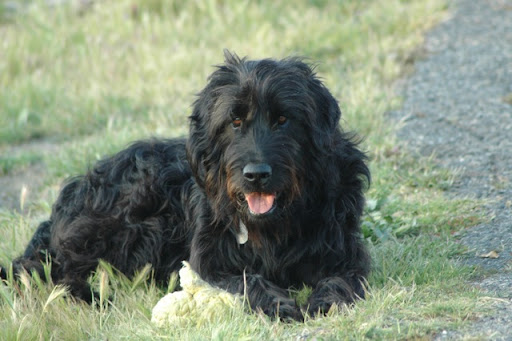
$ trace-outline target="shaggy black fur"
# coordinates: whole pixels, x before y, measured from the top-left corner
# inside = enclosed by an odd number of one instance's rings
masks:
[[[51,259],[51,276],[55,282],[67,285],[74,296],[90,302],[94,296],[86,280],[102,258],[128,276],[148,263],[152,264],[156,279],[163,282],[187,260],[204,280],[233,293],[246,293],[252,307],[269,315],[302,320],[301,308],[311,313],[326,312],[332,304],[347,303],[364,296],[364,282],[369,270],[370,261],[362,239],[359,225],[364,203],[362,191],[370,179],[364,156],[351,137],[339,128],[340,111],[337,102],[315,75],[311,68],[299,59],[248,61],[226,52],[226,61],[209,78],[208,83],[194,104],[188,140],[151,140],[137,142],[115,155],[99,162],[86,175],[70,179],[62,190],[49,219],[38,227],[24,254],[12,263],[15,274],[24,269],[43,273],[43,263]],[[304,284],[314,288],[306,307],[299,307],[287,292],[288,288],[301,288]]]

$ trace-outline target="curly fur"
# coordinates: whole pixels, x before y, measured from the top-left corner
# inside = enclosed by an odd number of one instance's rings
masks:
[[[73,178],[65,184],[53,208],[50,218],[38,227],[24,254],[12,262],[15,274],[24,269],[42,274],[44,260],[51,259],[53,281],[67,285],[74,296],[90,302],[94,297],[86,280],[102,258],[128,276],[148,263],[152,264],[156,280],[163,282],[187,260],[199,275],[211,284],[234,293],[245,293],[252,307],[274,317],[302,319],[301,308],[311,313],[326,312],[332,304],[351,303],[358,297],[364,297],[364,282],[370,267],[370,260],[361,238],[360,219],[364,204],[363,190],[370,178],[365,157],[351,136],[338,127],[341,114],[337,102],[308,65],[299,59],[249,61],[227,53],[225,63],[216,69],[194,103],[188,139],[150,140],[137,142],[115,155],[99,162],[83,176]],[[247,193],[266,194],[273,208],[255,214],[248,203]],[[288,288],[300,288],[305,284],[314,288],[306,307],[298,307],[288,292]],[[248,232],[248,241],[241,245],[236,237],[245,227]],[[249,164],[266,171],[253,174],[245,171]]]

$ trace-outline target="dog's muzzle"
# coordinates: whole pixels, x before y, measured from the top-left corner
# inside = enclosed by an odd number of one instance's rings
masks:
[[[270,181],[272,174],[272,169],[270,165],[266,163],[249,163],[242,169],[244,180],[250,183],[256,191],[247,193],[244,194],[244,198],[248,205],[251,214],[257,216],[269,213],[274,209],[276,194],[274,193],[268,193],[263,190],[263,187]]]

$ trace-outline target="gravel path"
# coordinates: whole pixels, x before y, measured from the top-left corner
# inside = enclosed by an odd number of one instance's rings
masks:
[[[498,340],[512,340],[512,0],[457,0],[452,5],[452,17],[432,30],[426,37],[427,58],[416,63],[415,72],[407,81],[403,90],[404,104],[400,111],[392,113],[393,117],[405,123],[397,135],[415,151],[422,155],[430,155],[434,152],[439,163],[443,166],[460,170],[460,174],[449,195],[486,199],[490,201],[487,210],[491,222],[465,230],[460,236],[460,241],[468,247],[469,252],[464,262],[482,267],[486,276],[473,283],[487,292],[495,310],[492,316],[483,317],[472,325],[469,330],[443,332],[439,339],[472,338]],[[493,250],[499,258],[483,258]]]

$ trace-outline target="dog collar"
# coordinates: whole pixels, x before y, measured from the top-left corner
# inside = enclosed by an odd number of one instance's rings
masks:
[[[248,240],[248,232],[247,228],[243,222],[241,220],[240,222],[239,231],[236,235],[237,240],[240,245],[245,244]]]

